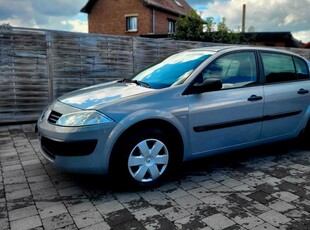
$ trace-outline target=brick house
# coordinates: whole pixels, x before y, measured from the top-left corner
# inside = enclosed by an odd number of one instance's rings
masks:
[[[153,35],[174,33],[176,29],[175,23],[179,16],[185,15],[192,9],[185,0],[88,0],[87,4],[80,11],[88,14],[88,23],[89,33],[97,33],[119,35],[130,35],[134,36],[141,35]]]

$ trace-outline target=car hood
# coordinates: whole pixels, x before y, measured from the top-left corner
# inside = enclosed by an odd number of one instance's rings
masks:
[[[153,89],[147,88],[133,84],[128,84],[115,82],[111,82],[85,88],[66,94],[58,99],[60,101],[71,106],[76,107],[82,109],[94,109],[100,107],[100,105],[113,102],[132,96],[148,92],[153,91]]]

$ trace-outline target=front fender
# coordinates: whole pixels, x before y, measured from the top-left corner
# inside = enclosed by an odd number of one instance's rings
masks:
[[[113,130],[110,134],[108,139],[106,145],[104,160],[105,162],[109,162],[112,151],[115,144],[120,137],[127,129],[140,122],[148,120],[155,119],[162,120],[167,122],[174,126],[179,132],[183,141],[184,145],[184,149],[183,158],[184,161],[189,159],[190,155],[190,145],[189,141],[190,139],[188,135],[188,114],[179,114],[176,116],[166,111],[158,110],[146,109],[144,110],[139,110],[130,114],[126,117],[120,121],[120,122]]]

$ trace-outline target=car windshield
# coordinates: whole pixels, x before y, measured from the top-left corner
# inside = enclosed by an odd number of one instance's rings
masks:
[[[138,73],[130,78],[133,80],[146,83],[153,89],[159,89],[169,87],[172,85],[177,85],[182,84],[185,80],[200,64],[215,52],[197,51],[192,52],[185,52],[176,54],[171,56],[163,61],[148,68]]]

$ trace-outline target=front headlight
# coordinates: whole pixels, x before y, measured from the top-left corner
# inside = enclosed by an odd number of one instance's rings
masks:
[[[88,110],[90,111],[83,111],[66,114],[61,116],[56,123],[57,125],[62,126],[84,126],[89,125],[102,124],[106,123],[113,122],[113,120],[103,114],[96,111]]]

